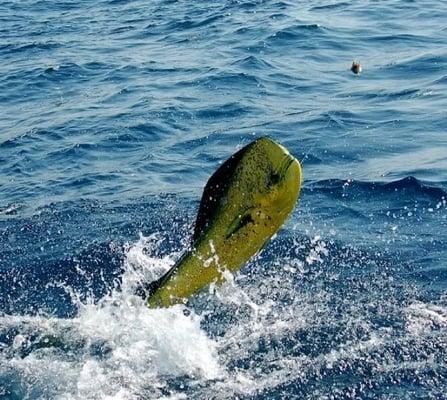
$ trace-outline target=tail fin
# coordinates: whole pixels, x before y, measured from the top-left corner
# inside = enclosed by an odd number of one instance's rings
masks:
[[[176,263],[175,265],[159,278],[153,281],[149,282],[141,283],[135,290],[134,294],[140,297],[145,300],[146,300],[156,292],[159,288],[161,286],[169,279],[171,275],[175,273],[182,261],[188,252],[186,252]]]
[[[162,276],[162,277],[154,281],[141,283],[135,290],[134,294],[140,297],[144,300],[147,300],[158,288],[161,284],[162,278],[165,276]]]

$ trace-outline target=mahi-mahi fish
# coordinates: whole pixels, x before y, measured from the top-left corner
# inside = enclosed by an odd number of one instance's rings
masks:
[[[302,183],[302,173],[300,163],[288,152],[286,148],[267,137],[261,137],[239,150],[217,169],[205,186],[198,212],[191,247],[170,270],[159,279],[147,285],[142,292],[147,298],[149,308],[166,307],[179,303],[184,303],[187,299],[212,283],[219,284],[225,281],[226,271],[233,273],[240,269],[252,256],[259,252],[268,241],[278,230],[292,211],[297,201]]]

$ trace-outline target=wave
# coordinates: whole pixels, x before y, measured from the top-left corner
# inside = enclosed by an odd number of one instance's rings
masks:
[[[313,10],[333,10],[342,9],[347,7],[352,3],[344,2],[334,2],[336,3],[322,5],[318,6],[314,6],[310,9]]]
[[[411,176],[409,176],[398,180],[390,182],[368,182],[353,180],[342,180],[336,179],[324,180],[310,183],[305,189],[311,192],[320,192],[339,197],[345,196],[349,193],[355,195],[369,196],[373,193],[375,196],[384,195],[391,195],[401,199],[428,198],[432,200],[442,202],[447,199],[447,191],[445,188],[447,182],[441,182],[436,186],[429,182],[424,182]]]
[[[36,42],[24,43],[12,43],[0,45],[0,52],[7,56],[14,53],[20,53],[30,51],[38,51],[53,50],[58,48],[62,46],[62,44],[57,42],[51,41],[40,42],[34,41]]]
[[[243,87],[255,87],[259,88],[262,84],[256,76],[248,73],[242,72],[223,71],[221,72],[216,72],[198,80],[196,82],[204,86],[211,88],[238,88],[239,91]]]
[[[305,39],[308,39],[309,36],[318,35],[320,36],[325,34],[328,29],[318,24],[312,23],[314,24],[299,24],[287,27],[277,31],[273,34],[267,37],[266,41],[270,43],[285,43],[293,41],[297,41]]]
[[[249,55],[232,63],[233,66],[236,66],[241,68],[245,70],[249,70],[256,69],[261,70],[270,69],[274,69],[273,64],[268,62],[262,58],[258,56],[253,55]]]
[[[7,149],[7,150],[30,146],[37,143],[44,143],[47,141],[57,141],[62,139],[63,137],[60,133],[55,130],[51,130],[41,129],[32,128],[19,135],[16,134],[15,136],[0,142],[0,148]],[[30,149],[23,149],[22,152],[30,151]]]
[[[250,107],[244,106],[239,103],[229,103],[225,104],[220,104],[216,106],[212,107],[208,107],[204,109],[198,110],[195,113],[196,118],[204,119],[215,118],[233,118],[242,116],[250,113],[252,110]]]
[[[424,53],[417,56],[410,57],[403,60],[400,60],[384,67],[384,71],[388,74],[398,74],[403,77],[404,76],[408,79],[412,76],[416,75],[420,77],[422,73],[425,78],[436,73],[442,73],[447,63],[447,57],[445,53]]]
[[[405,34],[382,35],[380,35],[371,36],[370,39],[371,41],[384,42],[392,42],[390,43],[396,42],[400,43],[411,42],[411,43],[420,42],[424,43],[425,42],[429,42],[430,40],[428,37],[420,35],[412,34],[407,34],[409,33]]]

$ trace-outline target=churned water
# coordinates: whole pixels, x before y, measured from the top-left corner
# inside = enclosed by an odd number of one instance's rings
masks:
[[[443,1],[365,0],[355,1],[182,1],[2,0],[0,10],[0,399],[447,399],[447,3]],[[172,265],[188,245],[202,188],[210,175],[235,149],[264,134],[284,144],[303,164],[305,179],[299,206],[275,239],[228,283],[172,309],[148,310],[133,293],[139,281],[153,279]],[[362,62],[363,72],[358,76],[349,71],[353,59]]]

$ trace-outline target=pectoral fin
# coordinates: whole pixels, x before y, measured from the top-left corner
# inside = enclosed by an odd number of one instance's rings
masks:
[[[250,223],[254,223],[254,221],[252,217],[251,212],[252,209],[248,209],[244,214],[238,216],[230,225],[227,231],[226,238],[227,239],[229,238],[236,233],[245,226]]]

